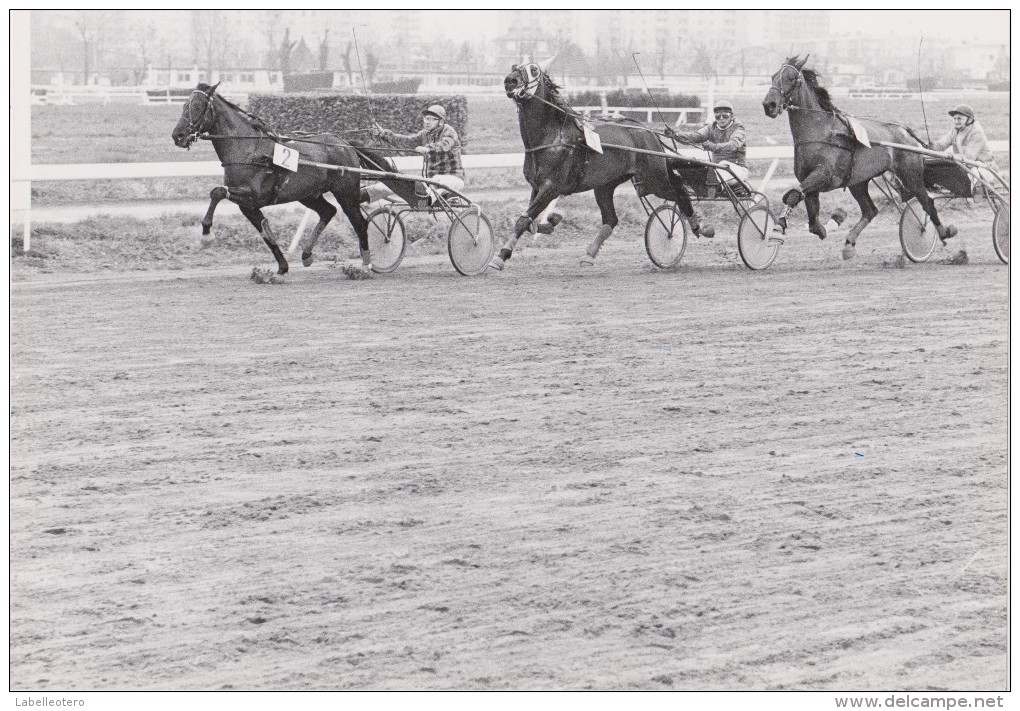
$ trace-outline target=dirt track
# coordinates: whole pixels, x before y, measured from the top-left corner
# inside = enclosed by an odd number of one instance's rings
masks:
[[[636,239],[614,239],[590,271],[576,265],[583,244],[519,251],[504,273],[471,280],[457,276],[443,256],[412,259],[390,276],[354,282],[325,265],[295,270],[282,285],[256,285],[245,268],[97,276],[37,276],[12,290],[11,683],[12,689],[552,689],[1005,689],[1007,684],[1007,269],[994,258],[985,227],[970,243],[971,265],[899,265],[889,227],[872,232],[855,262],[840,262],[838,245],[793,239],[767,273],[748,273],[732,259],[733,242],[694,245],[676,271],[654,271]]]

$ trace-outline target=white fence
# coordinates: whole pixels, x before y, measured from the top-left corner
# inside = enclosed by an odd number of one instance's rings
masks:
[[[71,164],[34,164],[29,166],[27,175],[19,175],[12,164],[11,188],[36,182],[78,180],[112,180],[180,177],[221,177],[224,169],[218,161],[179,161],[156,163]],[[493,154],[463,155],[462,160],[465,169],[521,168],[525,153],[510,153],[505,154]],[[747,149],[748,160],[769,160],[773,162],[759,189],[770,179],[778,160],[789,160],[793,158],[793,146],[753,147]],[[394,162],[398,170],[413,173],[421,169],[421,158],[413,156],[395,157]],[[24,232],[24,250],[30,249],[31,207],[26,210],[12,210],[12,225],[16,213],[23,212]],[[1009,153],[1010,141],[989,141],[991,151],[998,153]],[[682,155],[698,158],[706,157],[703,151],[688,148],[678,151]]]
[[[596,116],[604,118],[629,118],[650,123],[657,123],[661,120],[668,121],[672,120],[673,124],[678,127],[694,123],[702,123],[707,120],[708,108],[704,107],[683,108],[679,107],[665,107],[661,109],[645,107],[583,106],[574,108],[586,117]]]

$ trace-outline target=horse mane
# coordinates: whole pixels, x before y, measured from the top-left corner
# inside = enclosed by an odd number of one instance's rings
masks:
[[[543,70],[542,74],[545,80],[547,95],[547,100],[568,115],[577,115],[577,113],[566,101],[561,93],[561,87],[552,80],[548,73]]]
[[[280,137],[282,134],[266,121],[260,117],[245,110],[219,93],[214,94],[228,106],[249,119],[255,129],[263,131],[273,137]],[[196,88],[208,95],[213,87],[204,83],[199,83]]]
[[[822,110],[835,113],[843,113],[833,103],[830,95],[827,89],[818,84],[818,73],[812,69],[803,69],[801,70],[807,84],[818,100]]]

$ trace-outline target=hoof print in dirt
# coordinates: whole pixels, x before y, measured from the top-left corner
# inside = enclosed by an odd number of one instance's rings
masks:
[[[268,268],[255,267],[250,275],[250,279],[257,284],[281,284],[286,283],[284,279],[277,275],[275,272]]]

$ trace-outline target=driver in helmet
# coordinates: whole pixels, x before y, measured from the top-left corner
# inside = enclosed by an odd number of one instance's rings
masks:
[[[461,160],[461,143],[456,130],[446,122],[446,111],[443,106],[436,104],[422,110],[423,130],[413,134],[400,134],[384,128],[374,122],[371,131],[372,135],[394,146],[412,148],[418,153],[424,156],[425,177],[434,180],[455,191],[462,192],[464,185],[464,172]],[[374,183],[361,192],[361,202],[372,202],[392,195],[392,191],[381,183]]]
[[[989,148],[986,136],[980,123],[976,121],[974,110],[968,105],[960,104],[947,113],[953,118],[954,126],[947,134],[932,143],[931,148],[938,151],[943,151],[947,154],[982,163],[994,168],[995,164],[994,156]],[[976,173],[983,179],[990,181],[994,179],[991,173],[981,167],[968,169]]]
[[[667,136],[687,144],[699,144],[710,153],[713,162],[726,165],[736,177],[743,181],[747,180],[749,173],[746,162],[746,134],[743,124],[735,119],[732,102],[724,99],[715,102],[713,109],[715,121],[694,132],[677,132],[670,128],[666,130]],[[723,172],[722,177],[726,177],[728,182],[735,182]]]

